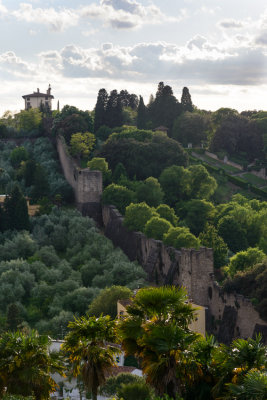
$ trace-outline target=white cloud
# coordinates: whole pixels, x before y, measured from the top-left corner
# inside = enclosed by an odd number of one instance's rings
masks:
[[[220,21],[218,24],[219,27],[226,29],[239,29],[244,27],[244,22],[233,19],[227,19]]]
[[[6,7],[2,4],[2,0],[0,0],[0,17],[5,15],[8,11]]]
[[[7,52],[0,54],[0,68],[2,77],[4,77],[4,75],[9,76],[15,76],[19,77],[28,76],[34,74],[34,66],[31,64],[24,61],[19,57],[17,57],[15,53],[12,51],[7,51]]]
[[[32,4],[26,3],[21,3],[19,9],[12,12],[12,14],[19,20],[25,21],[29,23],[39,24],[43,24],[48,26],[52,31],[63,31],[69,27],[77,25],[79,18],[78,14],[74,11],[70,9],[62,9],[59,11],[57,11],[53,8],[33,8]]]
[[[94,18],[102,20],[108,25],[117,29],[127,29],[138,28],[147,24],[160,24],[164,22],[174,22],[184,18],[184,13],[182,12],[179,18],[170,17],[165,15],[158,7],[153,4],[146,6],[144,6],[140,3],[134,0],[101,0],[98,4],[94,3],[81,9],[81,15],[84,17]]]

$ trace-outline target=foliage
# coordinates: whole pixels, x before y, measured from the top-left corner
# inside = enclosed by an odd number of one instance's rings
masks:
[[[179,144],[175,141],[160,133],[151,134],[151,138],[144,141],[139,140],[136,138],[121,137],[119,141],[117,136],[110,136],[107,142],[103,146],[99,156],[101,157],[105,157],[108,162],[111,169],[114,170],[114,169],[118,163],[123,163],[129,177],[133,178],[135,175],[137,179],[145,179],[148,177],[152,176],[157,178],[163,169],[173,164],[182,165],[186,165],[188,157]],[[128,134],[132,135],[132,131]]]
[[[99,318],[93,317],[82,317],[69,323],[70,331],[66,337],[62,347],[63,352],[67,355],[73,376],[81,376],[84,384],[88,391],[92,391],[92,399],[96,400],[98,388],[105,383],[106,379],[105,375],[115,364],[114,357],[118,352],[118,348],[115,344],[117,340],[115,329],[115,321],[110,320],[110,316],[100,316]]]
[[[179,201],[193,199],[209,199],[214,192],[217,186],[216,180],[210,175],[204,166],[200,165],[193,165],[188,168],[184,168],[180,166],[174,165],[165,169],[164,169],[159,178],[160,183],[165,194],[165,200],[170,206],[174,206]]]
[[[146,224],[153,216],[157,216],[157,214],[154,209],[150,207],[144,202],[136,204],[131,203],[128,207],[127,206],[125,212],[124,225],[130,230],[137,231],[141,231],[143,232]]]
[[[144,382],[131,382],[133,383],[123,384],[118,388],[117,394],[119,399],[128,400],[152,400],[152,391],[150,387]]]
[[[253,248],[249,247],[247,250],[239,252],[232,257],[230,258],[229,271],[230,275],[233,276],[239,271],[243,271],[251,268],[255,265],[261,262],[266,258],[266,254],[261,250],[257,248]]]
[[[141,183],[137,189],[136,194],[138,202],[146,202],[149,206],[154,207],[155,207],[159,206],[162,202],[164,194],[160,185],[160,184],[156,178],[150,177],[146,179],[145,180],[145,181]]]
[[[212,248],[213,250],[214,262],[214,267],[216,268],[220,268],[220,267],[225,265],[226,263],[226,259],[228,252],[228,248],[226,244],[222,238],[218,235],[218,232],[216,228],[212,225],[207,224],[204,230],[200,233],[199,238],[203,246]]]
[[[184,113],[175,119],[172,131],[172,137],[180,142],[185,147],[190,143],[194,146],[200,146],[204,142],[208,140],[209,132],[211,128],[211,122],[210,115],[197,112],[191,112],[192,110]]]
[[[103,204],[114,205],[123,215],[124,213],[126,208],[134,199],[134,192],[126,188],[126,187],[115,184],[111,184],[104,189],[102,196],[102,200]]]
[[[102,172],[103,182],[105,185],[109,180],[110,182],[111,174],[111,170],[109,170],[108,164],[104,158],[95,157],[91,159],[93,160],[88,161],[87,166],[92,170],[97,170]]]
[[[127,354],[134,354],[141,359],[143,373],[145,374],[147,383],[154,387],[159,395],[166,393],[171,396],[175,397],[175,394],[181,392],[181,384],[177,371],[181,354],[196,339],[196,335],[189,331],[188,325],[193,318],[193,311],[192,306],[186,303],[186,294],[184,290],[173,287],[161,287],[157,288],[148,288],[139,290],[133,300],[131,305],[127,307],[128,316],[120,322],[120,333],[122,337],[122,345]]]
[[[109,315],[112,319],[116,318],[117,314],[117,304],[118,300],[129,299],[132,293],[130,289],[126,287],[113,285],[113,286],[102,289],[92,302],[89,307],[89,315],[93,315],[97,317],[101,315]]]
[[[228,246],[233,252],[237,252],[247,248],[248,244],[245,231],[242,226],[234,217],[235,216],[227,215],[220,219],[218,226],[218,232]]]
[[[3,392],[3,389],[6,388],[6,392],[12,395],[33,396],[37,399],[48,399],[51,392],[56,390],[56,382],[51,378],[50,374],[56,372],[61,372],[63,368],[57,359],[55,355],[49,353],[49,349],[50,341],[47,336],[39,335],[34,330],[30,334],[26,335],[20,332],[13,333],[7,332],[0,335],[0,396]]]
[[[19,167],[21,162],[24,161],[26,161],[29,157],[29,155],[26,149],[22,146],[21,147],[17,147],[11,152],[10,157],[10,161],[12,165],[14,168],[18,168]]]
[[[185,227],[173,227],[169,229],[167,233],[165,233],[163,237],[163,241],[166,245],[174,247],[178,249],[182,248],[194,248],[198,249],[200,245],[200,243],[199,239],[194,236],[194,235],[190,233],[189,229]]]
[[[3,230],[12,229],[22,230],[24,229],[26,230],[30,228],[30,224],[29,219],[27,203],[18,186],[15,186],[10,195],[5,198],[4,205],[4,211],[2,217],[4,221]]]
[[[267,279],[267,263],[266,259],[261,263],[257,264],[250,269],[244,271],[240,271],[236,273],[234,277],[229,277],[225,280],[224,285],[224,289],[228,292],[232,292],[234,291],[243,295],[246,297],[251,299],[256,309],[259,313],[262,319],[267,320],[267,310],[266,291]]]
[[[194,199],[187,202],[184,208],[185,210],[185,224],[189,227],[191,232],[195,235],[199,235],[204,229],[206,224],[212,221],[215,214],[215,208],[212,203],[205,200]]]
[[[172,226],[170,222],[164,219],[157,216],[155,216],[148,220],[145,226],[144,231],[145,235],[149,238],[153,238],[157,240],[162,240],[165,233],[169,231],[169,230]]]
[[[54,207],[50,215],[42,215],[32,219],[32,233],[26,232],[7,231],[0,235],[0,316],[7,316],[8,307],[15,302],[19,311],[19,318],[28,323],[31,328],[36,328],[42,333],[53,335],[54,338],[61,338],[66,331],[68,321],[72,319],[74,315],[79,316],[86,313],[90,304],[98,294],[100,289],[113,285],[128,286],[133,289],[144,284],[146,274],[143,269],[135,263],[130,263],[128,259],[119,248],[115,250],[111,242],[97,231],[92,220],[81,216],[79,212],[72,210],[64,210]]]
[[[95,136],[91,133],[89,132],[79,133],[80,132],[72,134],[70,141],[70,151],[73,156],[77,156],[79,158],[84,157],[88,157],[94,146],[95,142]]]
[[[35,108],[32,108],[28,110],[23,110],[19,112],[21,113],[16,114],[16,119],[18,124],[18,128],[21,130],[26,131],[32,131],[39,128],[41,123],[42,118],[42,114],[39,109]]]
[[[165,204],[161,204],[156,208],[156,212],[160,215],[160,217],[165,219],[170,222],[173,226],[176,226],[178,222],[178,218],[175,214],[175,213],[174,209]]]
[[[121,373],[117,375],[109,377],[106,381],[105,385],[101,387],[101,394],[105,396],[109,396],[116,395],[118,391],[119,388],[123,385],[133,383],[144,383],[144,378],[134,375],[130,373]]]

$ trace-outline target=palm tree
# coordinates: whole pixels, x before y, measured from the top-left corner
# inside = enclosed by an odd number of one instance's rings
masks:
[[[230,394],[228,398],[233,398],[237,400],[267,400],[267,371],[262,371],[252,370],[246,374],[244,378],[240,384],[229,384],[228,387]]]
[[[115,356],[119,351],[118,347],[114,344],[117,342],[116,329],[116,322],[112,320],[109,316],[101,316],[100,318],[84,316],[69,323],[70,331],[66,337],[62,349],[67,356],[71,367],[71,373],[76,377],[81,376],[84,384],[88,391],[92,391],[92,399],[96,400],[98,388],[105,383],[105,375],[115,364]]]
[[[55,354],[49,352],[50,339],[46,336],[39,336],[36,330],[27,335],[21,332],[6,332],[0,335],[0,398],[5,390],[9,394],[27,396],[34,396],[36,400],[49,399],[50,393],[56,390],[56,383],[51,377],[52,373],[57,372],[61,373],[63,367],[58,358]]]
[[[183,389],[184,383],[182,383],[185,372],[184,358],[183,353],[198,336],[189,330],[188,326],[194,317],[194,310],[190,304],[188,304],[185,290],[174,287],[160,287],[158,288],[147,288],[139,290],[136,295],[132,300],[132,304],[127,307],[128,316],[120,322],[120,331],[122,338],[122,345],[127,354],[132,354],[140,359],[143,371],[149,384],[154,387],[158,395],[167,394],[175,399],[176,393],[181,394]]]
[[[241,339],[237,339],[232,342],[231,346],[221,345],[215,351],[213,356],[214,366],[217,372],[217,382],[212,391],[214,396],[225,396],[222,398],[235,398],[229,395],[229,388],[233,390],[240,385],[247,379],[246,377],[251,371],[266,373],[267,367],[267,347],[261,343],[261,336],[259,335],[254,339],[249,338],[248,340]]]

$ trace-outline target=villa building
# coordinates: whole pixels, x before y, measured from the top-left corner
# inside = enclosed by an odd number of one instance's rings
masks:
[[[45,107],[50,109],[51,111],[52,107],[52,99],[54,99],[54,97],[51,93],[51,86],[49,83],[49,86],[45,94],[40,92],[39,88],[37,88],[37,92],[33,92],[32,94],[29,94],[22,96],[25,101],[25,110],[27,110],[31,108],[40,108],[41,104]]]

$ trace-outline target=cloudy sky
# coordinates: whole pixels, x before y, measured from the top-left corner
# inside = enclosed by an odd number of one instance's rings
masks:
[[[124,89],[142,96],[148,101],[149,95],[155,93],[159,80],[172,86],[175,95],[179,100],[184,86],[189,87],[193,102],[199,108],[215,110],[221,107],[231,107],[239,110],[254,109],[267,109],[267,0],[30,0],[0,0],[0,116],[7,109],[18,110],[23,108],[22,95],[31,93],[38,88],[43,92],[51,84],[55,102],[59,99],[61,108],[64,104],[71,104],[83,109],[93,109],[99,89],[103,87],[109,91],[113,89]]]

